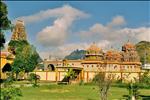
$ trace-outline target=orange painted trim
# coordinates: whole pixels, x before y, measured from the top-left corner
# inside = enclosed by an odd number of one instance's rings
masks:
[[[89,72],[87,72],[87,83],[89,80]]]
[[[46,81],[47,79],[48,75],[47,77],[47,71],[46,74]]]

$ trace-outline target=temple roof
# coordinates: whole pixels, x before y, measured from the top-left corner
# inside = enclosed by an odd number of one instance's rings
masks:
[[[16,25],[23,26],[24,26],[24,21],[20,20],[17,20]]]
[[[131,50],[135,49],[135,45],[129,42],[128,42],[122,46],[122,49],[123,51],[126,50],[124,51],[129,50],[133,49]]]
[[[101,49],[94,43],[92,44],[91,44],[89,48],[88,47],[87,51],[100,51]]]
[[[120,60],[121,59],[121,55],[120,52],[119,52],[116,50],[110,49],[112,50],[108,50],[105,54],[105,59],[109,59],[110,61],[110,59],[115,60]]]

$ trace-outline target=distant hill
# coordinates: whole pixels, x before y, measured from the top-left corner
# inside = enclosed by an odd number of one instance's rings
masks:
[[[72,53],[65,57],[65,59],[73,60],[82,59],[84,56],[86,51],[84,50],[78,50],[78,49],[72,52]]]
[[[141,62],[144,63],[144,61],[146,61],[146,63],[150,63],[150,42],[146,41],[142,41],[136,44],[136,48],[140,57]],[[145,60],[145,59],[146,59],[147,60]]]

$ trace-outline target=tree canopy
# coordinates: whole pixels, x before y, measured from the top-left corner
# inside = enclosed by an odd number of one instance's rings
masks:
[[[12,71],[16,73],[16,78],[17,76],[19,73],[19,72],[23,71],[27,73],[33,71],[38,63],[39,63],[39,60],[40,58],[37,52],[36,53],[36,49],[31,45],[21,45],[23,46],[19,46],[16,50],[16,56],[12,65]]]
[[[11,22],[8,18],[7,16],[8,14],[7,6],[4,2],[0,1],[0,47],[3,47],[5,42],[5,38],[3,32],[5,30],[7,30],[11,28]]]
[[[150,63],[150,42],[146,41],[142,41],[138,43],[137,42],[136,47],[137,51],[140,57],[140,59],[143,64],[146,63]]]

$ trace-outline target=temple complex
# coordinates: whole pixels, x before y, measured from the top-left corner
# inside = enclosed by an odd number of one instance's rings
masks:
[[[62,81],[66,72],[67,69],[71,68],[76,72],[77,76],[77,81],[83,80],[85,82],[90,82],[94,78],[97,73],[102,72],[107,73],[105,74],[110,74],[110,73],[114,75],[116,80],[120,80],[127,81],[135,79],[133,78],[139,79],[140,75],[142,72],[141,67],[141,63],[135,47],[132,43],[128,42],[122,46],[122,50],[120,51],[116,51],[118,50],[111,49],[105,52],[103,52],[103,50],[94,43],[89,46],[90,47],[86,49],[86,53],[83,59],[75,60],[66,60],[68,59],[62,60],[44,60],[43,65],[44,63],[44,72],[45,70],[47,74],[43,74],[41,75],[41,72],[43,73],[43,71],[40,72],[40,71],[36,71],[36,75],[37,73],[39,75],[43,77],[43,80],[56,81]],[[49,76],[51,72],[56,72],[55,74],[53,73],[53,75]]]
[[[117,80],[121,80],[125,81],[127,80],[131,80],[135,78],[139,79],[142,72],[141,67],[141,63],[138,54],[134,45],[133,43],[127,42],[122,46],[122,50],[120,51],[116,50],[111,48],[111,49],[104,52],[103,49],[97,46],[96,43],[91,43],[93,44],[89,45],[89,48],[84,48],[86,49],[86,53],[82,59],[75,60],[61,59],[63,60],[46,59],[41,63],[45,67],[42,69],[38,69],[38,66],[35,70],[34,73],[35,73],[41,77],[41,80],[53,81],[58,82],[56,81],[61,81],[63,80],[68,69],[73,69],[74,72],[75,70],[76,76],[75,82],[76,81],[78,82],[82,80],[85,82],[90,82],[95,76],[97,74],[100,72],[103,72],[107,74],[111,74],[115,75],[115,79]],[[24,22],[20,20],[18,20],[14,28],[11,40],[27,40],[27,37],[25,29]],[[10,54],[13,52],[2,52],[1,55],[1,61],[3,62],[1,66],[1,72],[6,64],[11,64],[14,58],[14,56]]]

